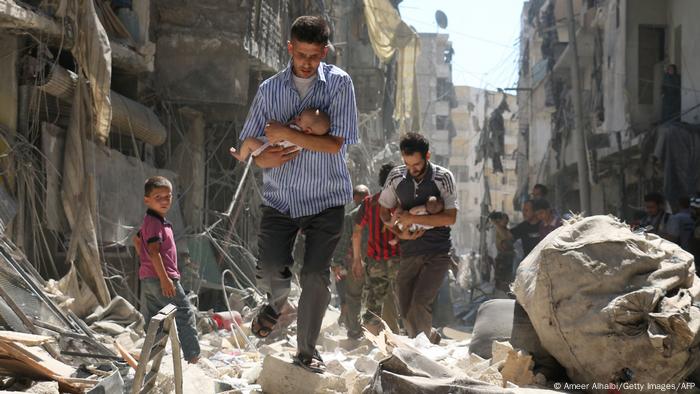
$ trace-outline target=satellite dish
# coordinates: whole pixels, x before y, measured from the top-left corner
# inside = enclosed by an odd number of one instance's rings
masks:
[[[436,22],[440,28],[445,29],[447,29],[446,28],[448,24],[448,20],[446,15],[443,11],[439,10],[437,10],[435,14],[435,18]]]

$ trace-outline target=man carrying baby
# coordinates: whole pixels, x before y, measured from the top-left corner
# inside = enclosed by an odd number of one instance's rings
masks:
[[[400,238],[401,258],[396,284],[400,312],[407,334],[413,338],[423,331],[434,344],[440,342],[440,335],[431,327],[432,319],[432,311],[431,307],[451,262],[449,253],[452,246],[449,226],[455,223],[458,210],[454,178],[449,170],[430,162],[429,141],[419,133],[408,133],[401,138],[400,150],[405,165],[397,167],[390,173],[379,199],[381,220]],[[431,197],[435,197],[431,204],[441,201],[445,208],[437,214],[416,215],[409,212],[413,208],[427,203]],[[433,228],[410,230],[413,224],[432,227]],[[400,208],[393,214],[390,210]]]
[[[293,362],[304,369],[323,374],[325,366],[316,348],[316,344],[325,312],[330,300],[330,261],[341,235],[344,217],[344,207],[352,198],[352,186],[345,158],[348,144],[357,143],[357,112],[353,85],[350,76],[336,66],[323,62],[329,48],[330,27],[321,16],[301,16],[293,22],[287,48],[292,60],[287,67],[261,84],[254,99],[239,139],[266,137],[272,145],[254,158],[255,164],[263,169],[263,202],[258,241],[257,277],[259,286],[267,295],[267,304],[257,313],[250,328],[256,336],[265,337],[273,330],[289,294],[292,276],[292,251],[299,229],[305,234],[305,250],[299,280],[302,289],[297,309],[297,352]],[[284,125],[306,108],[316,108],[328,114],[331,127],[326,135],[305,134]],[[277,146],[283,141],[288,141],[302,148]]]

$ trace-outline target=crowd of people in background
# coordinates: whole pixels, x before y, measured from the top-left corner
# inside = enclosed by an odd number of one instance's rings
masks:
[[[693,197],[682,196],[674,203],[678,207],[672,208],[663,194],[656,192],[645,194],[644,201],[645,214],[638,222],[634,221],[630,224],[642,231],[655,234],[675,243],[694,256],[697,272],[700,255],[700,194]]]
[[[487,256],[494,268],[495,288],[508,294],[510,284],[514,279],[517,266],[547,235],[562,225],[562,218],[547,199],[548,190],[546,186],[537,183],[533,188],[528,200],[523,203],[522,208],[523,222],[509,228],[509,216],[502,212],[491,212],[488,217],[493,235],[489,238]],[[628,223],[634,230],[655,234],[678,245],[695,257],[697,271],[700,258],[700,193],[695,197],[683,197],[676,199],[674,209],[660,192],[651,192],[644,196],[644,212]]]
[[[494,211],[490,213],[488,218],[492,229],[493,236],[488,237],[488,257],[494,268],[494,280],[496,289],[505,293],[510,291],[509,287],[515,276],[516,269],[521,260],[531,252],[542,239],[562,225],[562,219],[547,199],[548,189],[545,185],[535,184],[528,200],[523,203],[522,208],[523,221],[509,229],[509,218],[506,213]]]

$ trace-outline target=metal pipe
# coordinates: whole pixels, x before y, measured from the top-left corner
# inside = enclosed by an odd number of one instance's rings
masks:
[[[110,99],[112,106],[112,112],[111,131],[130,136],[131,135],[151,145],[157,146],[164,143],[167,135],[166,129],[151,109],[114,91],[110,91]],[[64,101],[72,102],[78,78],[76,74],[58,65],[50,65],[44,85],[38,85],[39,89]]]

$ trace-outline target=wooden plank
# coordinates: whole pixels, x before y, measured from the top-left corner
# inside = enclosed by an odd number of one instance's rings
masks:
[[[114,345],[122,357],[134,370],[138,370],[138,363],[130,353],[117,341],[116,342],[115,340]]]
[[[0,347],[3,347],[12,357],[24,362],[51,377],[69,377],[75,372],[75,368],[61,362],[51,357],[47,352],[45,355],[42,349],[34,347],[31,348],[19,343],[0,342]]]
[[[12,331],[6,331],[0,330],[0,340],[5,341],[20,343],[29,346],[37,346],[45,344],[45,343],[54,342],[55,338],[48,336],[31,334]]]

